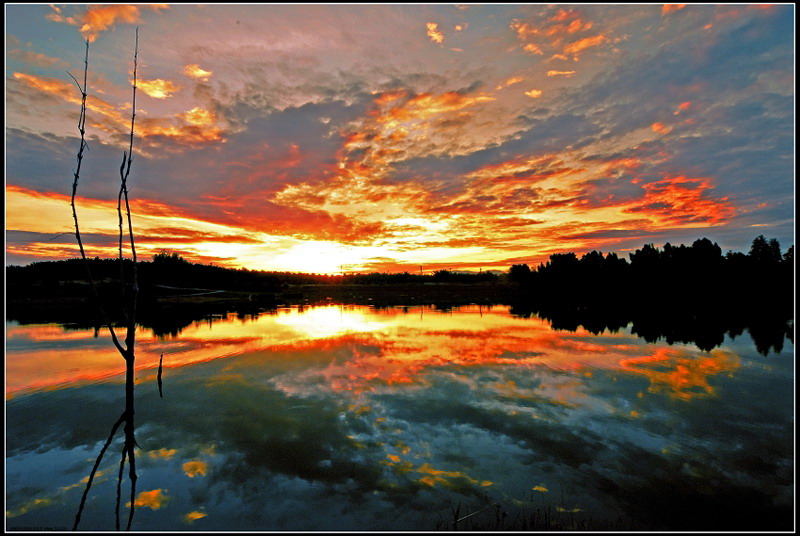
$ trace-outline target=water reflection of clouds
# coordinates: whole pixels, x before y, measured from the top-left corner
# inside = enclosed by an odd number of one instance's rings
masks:
[[[158,510],[166,506],[166,505],[170,500],[170,498],[163,489],[154,489],[147,491],[143,491],[138,494],[133,504],[138,508],[147,507],[153,510]],[[130,508],[130,502],[127,502],[126,508]]]
[[[447,366],[466,367],[498,364],[520,367],[540,366],[575,372],[589,368],[622,368],[642,373],[643,367],[630,367],[630,358],[642,358],[642,344],[630,333],[607,333],[599,340],[585,329],[570,333],[553,331],[545,321],[510,317],[506,308],[465,307],[455,316],[419,309],[420,315],[413,308],[407,313],[379,311],[366,307],[332,305],[299,309],[286,309],[248,319],[237,319],[232,315],[214,322],[197,322],[185,329],[179,340],[165,341],[144,330],[138,335],[137,371],[156,369],[160,354],[165,354],[164,365],[168,369],[210,360],[260,352],[292,351],[298,347],[328,351],[331,345],[346,341],[352,342],[350,356],[328,364],[325,370],[311,371],[306,375],[316,389],[322,377],[333,390],[358,392],[373,389],[379,384],[412,384],[426,381],[425,371]],[[43,388],[79,381],[93,381],[118,375],[123,368],[112,346],[98,347],[93,331],[72,332],[58,343],[58,327],[38,326],[12,332],[15,339],[22,337],[33,343],[25,350],[11,351],[8,361],[7,395],[21,390]],[[700,386],[703,375],[716,374],[722,371],[695,367],[688,376],[683,368],[677,372]],[[673,387],[680,388],[680,378],[676,378]]]
[[[139,522],[167,528],[202,530],[248,528],[285,530],[420,527],[419,518],[434,520],[436,511],[466,497],[519,498],[520,490],[546,487],[553,496],[582,489],[564,508],[608,516],[646,515],[664,524],[675,504],[691,513],[726,510],[725,505],[698,490],[725,495],[727,489],[739,490],[764,512],[780,512],[758,493],[783,499],[791,490],[791,409],[770,410],[770,404],[786,404],[785,393],[791,393],[791,365],[786,375],[785,360],[774,360],[773,371],[741,357],[729,347],[705,353],[684,345],[645,344],[625,331],[597,338],[583,332],[553,332],[544,322],[508,317],[504,309],[455,311],[453,315],[411,309],[409,313],[328,307],[316,318],[347,319],[316,333],[332,333],[315,339],[297,311],[287,311],[282,324],[274,314],[243,322],[217,322],[188,329],[180,342],[203,350],[204,360],[168,371],[165,400],[139,376],[138,438],[147,455],[141,457],[143,491],[163,490],[170,500],[157,512],[144,508]],[[97,401],[109,399],[110,385],[86,383],[71,389],[21,395],[12,403],[10,431],[26,430],[8,440],[13,464],[21,453],[98,444],[83,421],[106,422]],[[764,392],[774,374],[789,377],[774,391]],[[648,486],[671,490],[673,498],[664,503]],[[759,393],[759,400],[745,403],[739,393]],[[245,341],[238,354],[231,354],[236,341]],[[64,407],[83,408],[71,417]],[[396,519],[386,519],[385,511],[399,512]],[[58,415],[59,419],[37,419],[33,416]]]
[[[700,396],[709,396],[714,394],[714,388],[709,382],[710,377],[722,374],[732,375],[740,366],[739,357],[731,352],[715,349],[707,354],[697,355],[678,348],[656,348],[652,355],[621,360],[620,364],[624,370],[646,376],[650,381],[648,392],[654,393],[665,391],[670,395],[683,400],[687,400]]]
[[[186,476],[193,478],[200,476],[206,476],[208,469],[208,462],[201,460],[190,460],[192,461],[185,462],[182,466],[183,471]]]

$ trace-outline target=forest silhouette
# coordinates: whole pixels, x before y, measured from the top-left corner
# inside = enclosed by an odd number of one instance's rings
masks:
[[[670,343],[692,342],[705,351],[723,343],[725,333],[734,338],[748,329],[759,352],[765,355],[772,349],[779,353],[785,336],[793,341],[794,279],[793,244],[783,255],[778,241],[761,235],[754,239],[748,254],[730,251],[723,255],[720,247],[706,238],[698,239],[690,246],[665,244],[662,250],[649,243],[629,255],[630,261],[611,253],[592,251],[579,258],[573,253],[556,254],[533,270],[527,265],[518,264],[511,267],[509,277],[520,285],[521,295],[515,302],[511,313],[522,316],[537,315],[550,321],[554,329],[576,330],[581,326],[591,332],[616,331],[632,323],[632,332],[651,342],[662,339]]]

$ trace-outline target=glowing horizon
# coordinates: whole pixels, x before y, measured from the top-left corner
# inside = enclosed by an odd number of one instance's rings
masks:
[[[285,5],[7,6],[7,85],[6,264],[78,257],[69,203],[77,140],[75,126],[81,95],[65,71],[82,72],[83,38],[90,41],[86,152],[78,193],[78,212],[89,256],[117,256],[116,174],[129,129],[134,24],[140,28],[139,72],[131,199],[137,245],[142,260],[166,248],[192,261],[255,270],[319,273],[453,269],[508,269],[512,264],[545,262],[552,253],[600,251],[623,253],[650,243],[687,243],[706,236],[726,249],[745,251],[757,234],[778,238],[784,249],[793,243],[793,85],[792,6],[707,6],[501,5],[495,6]],[[38,36],[41,26],[50,30],[51,42]],[[214,34],[213,47],[201,44]]]

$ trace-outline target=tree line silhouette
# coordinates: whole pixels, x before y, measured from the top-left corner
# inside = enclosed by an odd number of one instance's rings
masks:
[[[280,292],[288,286],[299,285],[373,285],[447,283],[478,283],[499,281],[501,276],[493,272],[468,273],[442,269],[428,274],[416,274],[408,272],[392,273],[363,273],[325,274],[267,271],[229,268],[208,264],[192,263],[176,252],[162,251],[153,256],[151,261],[139,261],[137,269],[140,285],[144,291],[155,285],[191,288],[192,287],[236,291],[261,292]],[[83,285],[86,270],[82,259],[68,259],[57,261],[38,261],[25,266],[6,266],[6,275],[11,297],[20,297],[38,289],[58,293],[58,289],[68,289],[75,285]],[[120,274],[120,260],[95,257],[88,260],[95,278],[100,282],[118,281]],[[124,268],[126,276],[132,269],[132,262],[124,258]]]
[[[577,330],[580,325],[591,332],[616,331],[632,323],[632,331],[651,342],[662,339],[670,342],[694,342],[703,350],[710,350],[723,342],[725,334],[735,337],[747,330],[753,337],[759,352],[765,355],[772,349],[781,351],[785,336],[793,340],[794,288],[793,244],[783,255],[778,241],[761,235],[753,240],[749,253],[728,251],[724,256],[720,247],[706,238],[698,239],[690,246],[665,244],[661,250],[650,243],[629,254],[629,260],[612,253],[592,251],[580,257],[573,253],[555,254],[534,269],[524,264],[513,265],[508,276],[520,285],[520,294],[511,312],[523,316],[535,314],[549,320],[555,329]]]

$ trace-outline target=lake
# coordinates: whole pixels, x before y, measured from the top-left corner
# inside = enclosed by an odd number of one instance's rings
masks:
[[[134,531],[295,530],[448,530],[460,517],[458,528],[697,530],[792,530],[794,519],[794,347],[788,338],[779,352],[759,353],[747,331],[706,352],[691,344],[647,342],[627,328],[601,332],[553,330],[545,319],[515,316],[508,306],[418,307],[376,307],[334,304],[309,307],[289,307],[252,315],[221,314],[201,319],[168,336],[141,327],[137,333],[136,390],[137,483]],[[124,365],[106,332],[63,325],[6,323],[6,528],[71,528],[92,466],[124,404]],[[118,434],[96,475],[80,524],[80,530],[112,530],[122,435]],[[163,398],[158,395],[157,370],[163,354]]]

